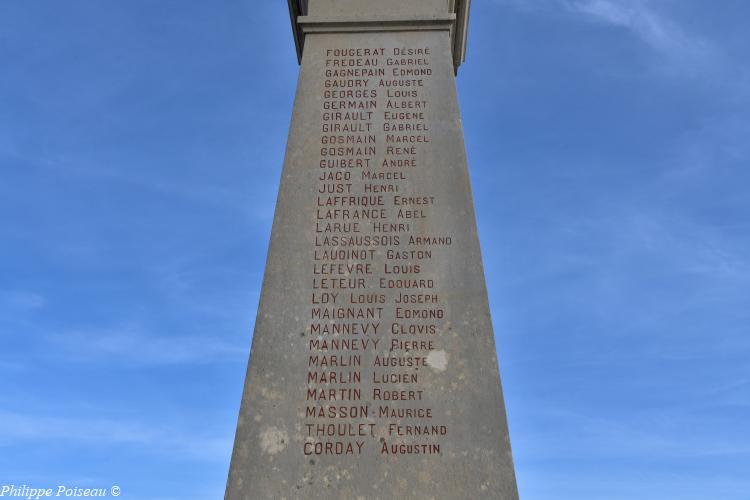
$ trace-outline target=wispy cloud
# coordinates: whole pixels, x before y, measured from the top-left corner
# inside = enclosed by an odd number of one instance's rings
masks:
[[[653,2],[646,0],[630,0],[626,1],[606,0],[494,0],[499,4],[519,10],[567,13],[579,16],[584,19],[621,29],[657,53],[663,56],[671,69],[678,68],[682,72],[699,72],[714,65],[721,56],[710,41],[688,31],[666,12],[656,9]]]
[[[145,365],[164,365],[200,363],[210,363],[243,360],[249,346],[230,343],[222,339],[206,335],[179,335],[169,336],[150,334],[137,327],[123,327],[112,329],[69,331],[48,336],[48,340],[55,345],[55,352],[66,359],[74,361],[99,362]]]
[[[709,43],[699,37],[688,33],[669,17],[657,11],[651,7],[651,3],[643,1],[616,2],[612,0],[575,0],[564,2],[564,6],[568,9],[585,15],[593,19],[607,24],[624,28],[633,35],[653,49],[667,56],[671,59],[685,63],[696,64],[704,64],[711,61],[715,54]]]
[[[259,287],[262,280],[262,273],[252,272],[241,266],[206,261],[205,252],[197,253],[170,247],[168,253],[169,259],[159,259],[149,264],[147,268],[155,287],[164,298],[181,309],[191,311],[220,321],[227,320],[234,322],[240,317],[247,324],[252,324],[260,291]],[[224,280],[232,285],[223,287],[220,295],[205,287],[209,278],[212,285],[218,280]],[[243,277],[245,282],[253,283],[251,287],[240,287],[244,282],[237,277]]]
[[[42,295],[36,292],[17,290],[7,290],[5,291],[0,291],[0,304],[6,308],[30,310],[43,308],[47,302],[46,298]]]
[[[730,112],[705,118],[700,125],[691,130],[682,137],[673,148],[672,154],[674,158],[673,165],[666,173],[666,182],[699,182],[707,176],[714,176],[734,170],[739,176],[744,172],[750,153],[750,117],[745,110],[749,104],[742,94],[748,93],[747,86],[748,81],[739,81],[746,85],[743,89],[738,82],[734,87],[738,92],[734,94],[727,94],[722,97],[735,98]]]
[[[54,442],[73,442],[79,444],[84,443],[89,446],[104,447],[116,445],[127,445],[141,447],[145,450],[205,460],[227,460],[227,450],[231,449],[231,439],[204,435],[199,432],[184,432],[147,425],[137,422],[87,417],[69,417],[45,416],[4,411],[0,411],[0,447],[16,445],[25,442],[41,441],[47,444]]]
[[[615,239],[625,251],[649,254],[661,258],[664,264],[682,272],[702,277],[707,281],[729,285],[741,284],[746,285],[750,280],[750,260],[724,236],[722,231],[707,225],[696,223],[686,216],[662,213],[653,208],[647,211],[636,208],[631,208],[617,226],[619,237]]]
[[[647,456],[655,460],[666,460],[674,458],[694,458],[718,456],[750,456],[750,446],[743,441],[736,441],[735,428],[728,426],[720,433],[714,432],[699,417],[684,410],[662,410],[639,414],[630,414],[628,419],[586,414],[559,409],[547,411],[544,415],[528,415],[527,420],[536,434],[532,436],[523,435],[523,439],[528,438],[527,446],[534,450],[538,445],[537,455],[577,458]],[[571,434],[576,436],[577,449],[573,451],[568,445]],[[709,423],[716,426],[728,423],[724,419],[718,418]],[[691,430],[690,439],[685,439],[685,430]],[[557,429],[553,432],[547,433],[541,429]]]

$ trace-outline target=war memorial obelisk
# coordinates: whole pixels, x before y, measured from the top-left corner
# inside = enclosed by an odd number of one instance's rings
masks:
[[[518,497],[475,218],[454,75],[464,57],[470,0],[290,0],[291,20],[301,68],[261,296],[225,496],[230,500],[514,499]]]

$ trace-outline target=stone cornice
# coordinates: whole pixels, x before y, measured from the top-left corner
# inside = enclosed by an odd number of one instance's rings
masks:
[[[291,21],[299,63],[304,49],[305,34],[312,33],[411,31],[440,30],[446,30],[450,32],[452,42],[454,67],[456,72],[465,59],[468,27],[470,0],[452,0],[448,2],[445,15],[434,16],[411,17],[407,18],[392,16],[348,16],[344,17],[316,16],[307,15],[307,0],[288,0]],[[455,12],[446,12],[451,9]]]

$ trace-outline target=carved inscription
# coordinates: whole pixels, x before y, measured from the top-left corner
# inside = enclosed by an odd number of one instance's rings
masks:
[[[445,367],[446,354],[442,347],[442,336],[448,320],[444,300],[441,295],[434,261],[453,244],[452,235],[429,233],[441,216],[441,197],[421,188],[417,178],[429,174],[423,153],[436,141],[428,92],[433,76],[431,48],[417,47],[362,47],[326,49],[321,77],[319,129],[310,131],[319,145],[319,156],[308,160],[315,184],[310,204],[314,237],[311,242],[309,268],[310,299],[305,339],[307,375],[304,381],[303,440],[300,451],[305,455],[418,455],[447,453],[444,443],[451,430],[447,420],[431,403],[439,399],[439,386],[430,383]]]

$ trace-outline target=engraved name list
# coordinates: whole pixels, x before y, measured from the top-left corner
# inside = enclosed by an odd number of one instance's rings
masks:
[[[407,47],[324,48],[320,97],[319,157],[309,159],[316,188],[311,203],[315,238],[310,249],[310,296],[309,325],[305,333],[307,374],[304,386],[304,441],[299,452],[305,455],[428,455],[445,453],[445,439],[450,433],[448,418],[433,407],[439,395],[429,393],[427,381],[433,373],[445,370],[447,353],[441,347],[441,335],[447,323],[447,310],[436,285],[438,278],[431,268],[433,258],[453,244],[452,235],[430,234],[431,220],[440,217],[441,202],[436,194],[421,191],[415,175],[430,175],[422,155],[433,143],[428,91],[433,73],[431,47]]]

